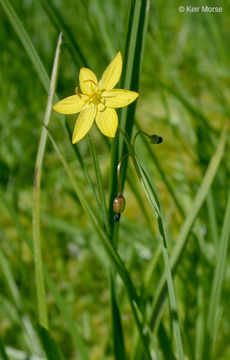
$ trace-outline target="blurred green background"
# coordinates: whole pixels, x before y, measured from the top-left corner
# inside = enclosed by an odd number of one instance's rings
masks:
[[[230,76],[230,40],[229,35],[230,1],[218,1],[218,5],[223,6],[223,13],[179,13],[178,8],[182,1],[150,1],[150,12],[140,82],[136,116],[136,123],[142,130],[163,136],[163,143],[152,150],[152,155],[139,138],[136,148],[140,160],[145,164],[162,200],[167,226],[170,252],[183,221],[182,217],[156,165],[156,158],[185,213],[188,211],[215,148],[219,134],[229,116]],[[109,283],[106,256],[74,193],[62,166],[52,146],[48,140],[43,169],[41,218],[44,259],[88,346],[91,359],[112,359],[112,352]],[[0,174],[1,190],[32,238],[32,206],[33,180],[36,156],[47,99],[47,95],[34,68],[0,4],[0,72]],[[27,31],[49,75],[51,72],[59,30],[54,18],[49,13],[51,5],[64,22],[80,52],[69,51],[71,45],[64,32],[57,92],[60,99],[73,94],[78,82],[78,74],[82,63],[89,66],[99,77],[118,50],[124,51],[124,41],[129,13],[129,0],[38,1],[30,0],[17,1],[12,0],[10,2]],[[197,243],[191,236],[176,277],[176,289],[186,351],[188,359],[195,359],[196,322],[199,311],[197,287],[201,275],[204,286],[204,309],[208,303],[216,249],[210,201],[214,204],[217,238],[222,226],[229,184],[229,148],[221,164],[212,187],[212,197],[204,203],[198,218],[198,228],[202,241]],[[127,206],[120,222],[119,252],[124,260],[137,287],[141,288],[143,275],[156,249],[159,238],[155,221],[152,221],[152,233],[146,225],[145,218],[131,187],[126,183],[125,192]],[[0,226],[1,250],[9,263],[28,314],[32,321],[37,321],[37,314],[33,258],[16,229],[4,205],[0,202]],[[0,335],[6,346],[26,352],[30,351],[24,339],[19,317],[4,280],[0,279]],[[229,359],[230,314],[229,307],[230,287],[229,283],[230,269],[228,264],[222,291],[220,310],[221,314],[213,359]],[[48,308],[51,332],[68,359],[76,359],[76,351],[53,297],[48,291]],[[53,113],[50,130],[75,173],[77,180],[85,184],[79,165],[67,137],[63,136],[62,119]],[[102,136],[94,124],[90,133],[98,154],[106,195],[109,189],[110,153]],[[122,315],[127,352],[132,353],[133,323],[130,308],[121,289]],[[79,142],[79,148],[94,182],[96,182],[87,141]],[[132,167],[127,168],[133,185],[138,188],[148,215],[150,211]],[[162,270],[161,259],[152,278],[152,297]],[[172,334],[167,307],[164,312],[165,326],[171,339]],[[73,128],[76,116],[68,117],[69,126]],[[201,5],[201,1],[193,3],[186,0],[186,4]],[[90,197],[90,189],[85,185],[86,195]],[[198,270],[202,262],[202,275]],[[208,4],[216,6],[216,1]]]

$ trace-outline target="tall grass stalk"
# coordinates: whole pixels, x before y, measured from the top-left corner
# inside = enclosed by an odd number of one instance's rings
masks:
[[[38,306],[39,318],[40,324],[44,327],[48,328],[48,320],[46,302],[46,297],[44,277],[43,271],[42,250],[42,246],[40,230],[40,206],[41,186],[42,168],[47,138],[47,132],[46,128],[50,122],[53,100],[55,92],[58,69],[59,61],[60,51],[62,40],[62,33],[61,33],[58,40],[52,73],[49,94],[44,120],[44,126],[42,126],[41,136],[40,138],[37,155],[35,168],[34,183],[33,210],[33,233],[34,255],[35,270],[36,286]]]

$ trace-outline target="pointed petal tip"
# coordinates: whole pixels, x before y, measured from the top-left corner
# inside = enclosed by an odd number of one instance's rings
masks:
[[[123,89],[114,89],[107,91],[106,89],[103,93],[103,99],[105,100],[106,106],[110,107],[111,108],[120,108],[126,106],[127,106],[136,100],[139,95],[137,92],[129,90]]]
[[[84,105],[84,95],[80,95],[82,96],[80,97],[76,95],[71,95],[73,96],[70,96],[61,100],[54,105],[53,108],[56,112],[63,114],[68,115],[74,114],[79,112],[83,109]]]
[[[138,92],[134,91],[132,91],[133,95],[133,101],[134,101],[138,98],[139,94]]]
[[[77,140],[72,137],[72,143],[73,145],[77,143],[79,141]]]
[[[112,60],[103,73],[101,78],[99,82],[99,88],[103,90],[106,89],[106,90],[110,90],[114,88],[114,87],[117,83],[119,81],[122,69],[122,58],[120,50],[116,55],[114,59]]]
[[[103,134],[104,135],[108,137],[114,138],[118,127],[118,118],[117,114],[115,110],[110,108],[107,108],[103,111],[99,111],[96,117],[96,122],[99,129]]]
[[[83,67],[80,69],[79,78],[80,86],[82,93],[88,95],[97,90],[98,86],[98,81],[97,77],[94,72],[89,69],[85,67]]]
[[[80,70],[80,74],[81,72],[86,70],[86,71],[90,70],[91,71],[89,68],[85,67],[81,67]]]
[[[119,56],[121,59],[122,61],[122,56],[121,51],[118,51],[117,55],[115,56]]]
[[[53,105],[52,109],[56,112],[60,113],[59,108],[59,106],[57,102],[55,105]]]
[[[117,127],[115,131],[114,129],[114,133],[111,133],[105,134],[104,133],[102,134],[110,138],[115,138],[117,129]]]
[[[73,133],[72,138],[72,143],[73,145],[80,141],[83,137],[79,138],[79,136]]]

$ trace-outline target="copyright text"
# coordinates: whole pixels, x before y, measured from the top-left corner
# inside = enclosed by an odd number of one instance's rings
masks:
[[[207,6],[179,6],[178,10],[180,11],[178,12],[195,13],[201,13],[199,12],[206,13],[222,13],[223,11],[223,7],[211,6],[213,7]]]

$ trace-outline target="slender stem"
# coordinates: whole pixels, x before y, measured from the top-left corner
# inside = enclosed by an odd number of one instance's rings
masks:
[[[40,206],[41,184],[42,169],[43,161],[47,138],[47,128],[49,124],[52,107],[53,100],[55,92],[57,74],[61,44],[62,40],[62,33],[61,33],[58,40],[56,51],[51,78],[49,94],[44,120],[44,126],[42,128],[40,140],[37,154],[34,179],[33,204],[33,240],[34,252],[35,274],[36,289],[37,293],[37,298],[39,317],[39,322],[43,327],[48,328],[48,320],[46,302],[46,294],[45,287],[43,270],[42,249],[40,229]]]
[[[118,187],[118,191],[121,195],[122,191],[121,182],[120,171],[123,160],[129,156],[131,155],[128,153],[126,153],[122,158],[118,164],[117,167],[117,179]]]
[[[93,161],[95,171],[97,182],[98,189],[99,193],[99,198],[100,200],[99,207],[102,211],[104,224],[107,232],[108,235],[110,230],[109,224],[107,211],[106,207],[106,203],[105,194],[103,186],[102,176],[99,164],[98,158],[96,153],[95,148],[91,139],[90,135],[88,135],[87,138],[90,151]]]
[[[148,137],[149,139],[149,134],[141,130],[139,130],[135,135],[133,139],[133,144],[132,142],[133,148],[135,147],[135,143],[136,139],[139,134],[142,134]]]

